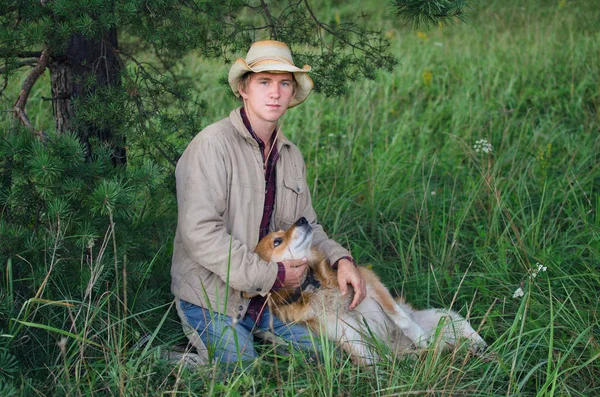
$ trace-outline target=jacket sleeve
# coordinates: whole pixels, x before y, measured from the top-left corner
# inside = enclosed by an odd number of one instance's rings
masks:
[[[246,245],[228,233],[226,221],[223,217],[227,210],[228,191],[227,158],[225,149],[218,141],[202,137],[196,137],[190,144],[180,159],[176,169],[176,177],[178,212],[178,232],[184,245],[190,256],[197,264],[214,273],[236,290],[265,295],[275,283],[278,270],[277,264],[263,261]]]
[[[310,192],[307,185],[303,192],[299,195],[298,200],[299,200],[300,216],[304,216],[309,222],[313,228],[313,246],[317,248],[320,252],[323,252],[329,261],[333,264],[343,257],[351,257],[351,253],[337,242],[329,238],[320,223],[318,223],[316,213],[313,208]],[[306,180],[306,168],[303,161],[303,176],[305,182]]]

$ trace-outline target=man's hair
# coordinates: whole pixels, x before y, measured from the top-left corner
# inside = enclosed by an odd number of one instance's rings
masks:
[[[246,73],[240,77],[240,79],[238,83],[238,90],[242,92],[246,92],[249,80],[250,80],[250,76],[256,73],[252,72],[248,72]],[[293,87],[295,92],[297,84],[294,74],[292,72]],[[242,99],[241,95],[239,99]]]
[[[238,90],[241,92],[246,92],[250,76],[253,72],[248,72],[244,74],[243,74],[240,79],[238,83]]]

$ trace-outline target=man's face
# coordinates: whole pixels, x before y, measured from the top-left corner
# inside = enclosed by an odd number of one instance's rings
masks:
[[[241,96],[245,99],[246,106],[252,121],[258,121],[257,118],[263,121],[276,122],[286,111],[290,102],[294,95],[294,82],[292,73],[275,73],[261,72],[250,74],[245,90],[240,92]]]

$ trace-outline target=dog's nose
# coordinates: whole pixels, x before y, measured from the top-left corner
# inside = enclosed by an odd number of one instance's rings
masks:
[[[307,219],[304,217],[299,218],[296,222],[296,226],[304,225],[308,223]]]

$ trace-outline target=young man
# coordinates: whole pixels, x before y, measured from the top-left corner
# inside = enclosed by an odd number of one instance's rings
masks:
[[[288,109],[304,101],[314,85],[308,74],[311,66],[295,67],[287,44],[274,41],[260,41],[252,45],[245,59],[238,58],[229,71],[229,82],[234,94],[243,100],[243,106],[232,111],[228,117],[207,127],[193,139],[178,162],[176,172],[178,208],[178,222],[171,269],[172,289],[184,329],[201,354],[206,354],[205,345],[210,347],[216,360],[222,362],[251,360],[257,356],[253,344],[253,332],[268,330],[299,348],[312,348],[309,331],[301,325],[287,325],[270,314],[265,297],[271,290],[286,286],[297,287],[307,269],[306,258],[275,263],[263,262],[253,251],[260,238],[274,230],[286,229],[301,217],[306,217],[314,229],[314,242],[338,268],[338,278],[343,291],[351,284],[356,294],[350,308],[356,307],[364,298],[366,291],[365,283],[354,265],[349,252],[327,236],[319,224],[312,206],[305,175],[305,164],[300,151],[280,131],[278,122]],[[244,299],[242,292],[259,295],[252,299]]]

